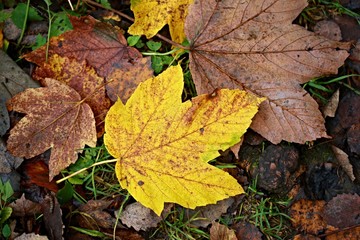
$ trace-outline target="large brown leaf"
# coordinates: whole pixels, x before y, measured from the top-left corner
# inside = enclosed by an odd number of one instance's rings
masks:
[[[80,61],[86,60],[88,64],[94,68],[101,77],[105,77],[115,69],[131,63],[135,59],[143,57],[140,52],[134,48],[128,46],[125,38],[120,30],[108,24],[100,22],[90,16],[87,16],[79,18],[70,16],[70,18],[74,30],[66,32],[58,37],[51,38],[48,54],[51,55],[56,53],[57,54],[64,57],[74,58]],[[45,46],[23,56],[28,60],[40,65],[46,61],[46,48]]]
[[[218,1],[214,0],[196,0],[190,9],[185,28],[186,34],[191,43],[190,68],[199,94],[211,92],[217,88],[240,88],[268,98],[262,104],[259,111],[250,127],[272,142],[277,144],[282,140],[301,143],[327,136],[324,124],[324,120],[315,101],[299,86],[315,76],[336,73],[339,66],[341,66],[348,55],[349,44],[332,41],[308,31],[292,22],[307,4],[307,0],[243,0],[239,1],[227,0]]]
[[[44,83],[46,87],[33,89],[33,88],[28,89],[14,96],[8,103],[8,111],[16,111],[27,115],[19,121],[11,131],[7,144],[8,149],[13,155],[21,157],[30,158],[35,156],[51,148],[51,156],[49,162],[49,176],[50,180],[62,170],[77,160],[79,151],[80,153],[85,145],[95,147],[97,138],[96,133],[94,115],[90,108],[86,103],[82,103],[80,95],[74,90],[64,84],[52,79],[45,79]]]

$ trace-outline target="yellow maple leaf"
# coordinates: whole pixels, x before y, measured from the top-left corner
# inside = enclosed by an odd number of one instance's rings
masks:
[[[237,143],[250,125],[252,119],[258,109],[258,105],[264,100],[244,91],[223,89],[208,95],[202,95],[182,103],[181,96],[183,89],[183,75],[180,65],[169,68],[157,77],[151,78],[140,84],[125,105],[119,99],[110,109],[105,120],[105,134],[104,139],[106,147],[111,155],[118,159],[116,166],[116,174],[122,188],[127,189],[134,198],[145,206],[153,210],[159,216],[163,210],[164,202],[173,202],[192,209],[196,207],[214,203],[225,198],[243,193],[243,189],[234,178],[227,173],[206,163],[219,155],[219,150],[224,150]]]
[[[144,35],[148,38],[150,38],[157,34],[158,31],[167,24],[169,25],[170,34],[173,41],[180,43],[184,41],[186,37],[184,31],[185,18],[186,18],[188,11],[188,7],[194,0],[177,0],[179,1],[169,0],[160,1],[156,0],[131,0],[131,9],[134,13],[135,17],[135,21],[133,25],[132,24],[128,30],[128,32],[133,35]]]

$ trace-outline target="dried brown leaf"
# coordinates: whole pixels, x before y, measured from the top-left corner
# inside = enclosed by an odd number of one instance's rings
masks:
[[[25,198],[25,194],[24,193],[21,197],[10,204],[9,203],[9,207],[10,207],[13,209],[12,216],[22,217],[29,216],[33,216],[36,214],[42,213],[41,212],[41,205],[32,201],[28,200]]]
[[[331,145],[331,147],[339,163],[343,169],[352,181],[356,180],[355,179],[353,168],[352,164],[351,164],[347,154],[339,148],[333,145]]]
[[[339,103],[339,99],[340,93],[339,88],[331,97],[328,102],[325,106],[323,110],[323,115],[325,119],[327,116],[332,117],[334,117],[338,107]]]
[[[342,194],[336,196],[327,203],[324,209],[323,217],[327,224],[335,227],[340,229],[348,227],[352,227],[360,224],[360,218],[359,220],[360,210],[360,199],[359,195],[355,194]]]
[[[339,66],[341,66],[348,55],[349,44],[332,41],[308,31],[292,22],[307,4],[307,0],[270,0],[238,1],[224,0],[220,1],[212,0],[196,0],[190,8],[185,27],[187,37],[190,41],[190,68],[199,94],[212,92],[217,88],[239,88],[267,97],[268,101],[262,103],[259,112],[253,120],[251,128],[272,142],[277,144],[282,140],[301,143],[323,137],[327,137],[324,121],[317,104],[300,86],[315,76],[336,73]]]
[[[137,49],[128,46],[125,38],[122,33],[122,31],[106,23],[100,22],[90,16],[86,16],[79,18],[70,15],[69,17],[73,26],[73,31],[68,31],[58,37],[51,38],[49,49],[48,51],[49,55],[57,54],[64,57],[74,58],[80,61],[86,60],[87,63],[94,68],[100,77],[105,77],[111,73],[114,69],[119,68],[138,58],[142,58],[141,54]],[[35,63],[39,65],[46,61],[46,47],[44,46],[24,56],[27,60]]]
[[[149,208],[145,207],[138,202],[134,202],[136,203],[129,204],[121,214],[120,219],[126,226],[134,228],[137,231],[142,230],[146,230],[152,227],[157,227],[157,226],[163,218],[159,216],[153,211]],[[172,204],[166,204],[165,208],[162,214],[164,216],[169,213],[170,207],[171,209]]]
[[[238,240],[238,239],[235,234],[235,231],[217,222],[213,222],[211,227],[210,230],[210,240]]]
[[[82,103],[80,95],[74,90],[64,84],[52,79],[45,79],[46,87],[33,89],[28,89],[23,92],[16,95],[8,102],[8,109],[11,111],[16,111],[27,115],[11,130],[7,144],[8,149],[13,155],[21,157],[30,158],[40,154],[51,148],[52,149],[49,164],[49,177],[51,181],[60,171],[76,161],[78,157],[78,153],[82,152],[85,145],[95,147],[97,138],[96,133],[94,115],[90,108],[86,103]]]
[[[322,200],[313,201],[311,200],[301,199],[294,203],[291,207],[290,211],[290,215],[293,220],[292,223],[294,227],[300,229],[306,233],[315,234],[315,235],[324,230],[327,224],[325,222],[322,217],[323,210],[326,202]]]

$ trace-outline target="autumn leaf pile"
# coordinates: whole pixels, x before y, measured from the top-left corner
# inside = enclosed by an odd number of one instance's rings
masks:
[[[206,163],[220,155],[218,150],[224,150],[236,144],[249,126],[274,144],[284,141],[300,143],[327,136],[322,115],[315,100],[300,86],[315,76],[334,74],[348,56],[349,44],[332,41],[308,31],[292,22],[307,4],[307,0],[270,0],[238,1],[194,0],[172,1],[134,0],[131,7],[135,15],[135,23],[129,28],[128,33],[152,38],[165,24],[169,25],[170,33],[174,42],[181,43],[187,38],[191,46],[182,48],[189,51],[191,73],[199,96],[187,102],[180,102],[183,89],[183,75],[180,65],[170,67],[157,77],[153,77],[150,58],[144,58],[138,50],[128,46],[121,30],[91,17],[70,17],[74,29],[50,40],[48,52],[44,46],[23,57],[38,66],[32,75],[44,86],[38,89],[29,89],[17,95],[8,102],[8,109],[26,114],[24,118],[11,130],[7,148],[16,156],[33,157],[51,148],[51,155],[49,166],[51,179],[76,160],[78,155],[86,145],[94,148],[98,137],[103,136],[105,123],[104,142],[110,154],[117,159],[116,174],[122,188],[127,189],[134,198],[160,215],[165,202],[174,202],[189,208],[205,205],[244,192],[236,180],[223,171]]]

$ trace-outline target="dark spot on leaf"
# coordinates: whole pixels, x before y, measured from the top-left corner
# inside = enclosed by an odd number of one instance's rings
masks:
[[[26,143],[25,147],[28,148],[30,148],[30,144],[28,143]]]
[[[61,40],[58,44],[58,47],[61,48],[63,44],[62,44]]]
[[[201,135],[202,133],[203,135],[204,129],[204,128],[200,128],[199,130]]]
[[[138,185],[140,186],[144,185],[144,182],[140,180],[139,182],[138,180]]]

